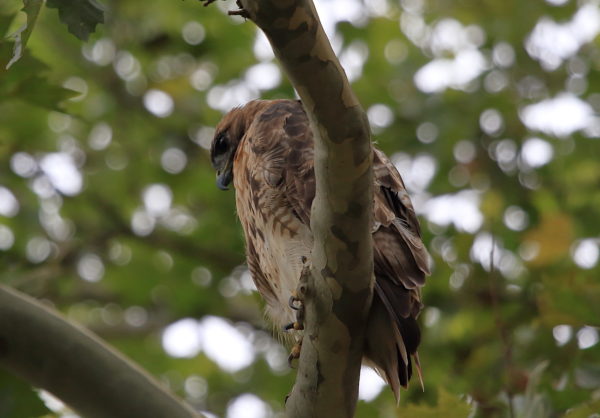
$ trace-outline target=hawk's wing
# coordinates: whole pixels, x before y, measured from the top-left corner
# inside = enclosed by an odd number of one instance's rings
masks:
[[[393,165],[381,151],[374,149],[374,156],[373,167],[375,180],[374,201],[374,268],[376,277],[384,277],[392,281],[396,285],[401,284],[405,289],[417,291],[414,297],[418,295],[418,289],[425,284],[425,276],[429,274],[429,255],[421,239],[419,224],[411,202],[401,177]],[[420,301],[415,299],[406,304],[401,304],[407,309],[401,313],[404,318],[410,314],[416,316],[420,310]]]
[[[406,387],[412,374],[412,355],[421,379],[420,366],[418,362],[417,349],[420,342],[420,332],[416,319],[422,308],[420,297],[420,288],[425,284],[425,276],[429,274],[429,256],[421,240],[418,221],[402,179],[394,166],[381,151],[374,149],[373,169],[375,178],[374,191],[374,230],[373,234],[374,272],[376,277],[375,292],[367,327],[365,355],[373,362],[381,375],[388,381],[397,399],[399,398],[399,386]]]

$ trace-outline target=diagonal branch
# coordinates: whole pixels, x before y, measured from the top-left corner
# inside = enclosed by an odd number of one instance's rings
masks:
[[[237,13],[253,21],[263,30],[270,42],[276,55],[299,94],[309,118],[315,139],[315,158],[316,196],[313,203],[311,218],[311,227],[315,240],[312,255],[312,266],[305,303],[306,309],[306,328],[296,383],[287,404],[287,414],[292,417],[309,416],[345,417],[353,415],[356,402],[366,319],[372,296],[373,261],[371,232],[372,196],[371,144],[367,119],[355,96],[322,28],[312,0],[238,0],[241,11]]]
[[[0,366],[32,383],[34,386],[48,390],[84,416],[89,417],[158,417],[189,418],[201,416],[160,386],[151,376],[86,330],[70,323],[54,312],[33,299],[7,287],[0,285]]]

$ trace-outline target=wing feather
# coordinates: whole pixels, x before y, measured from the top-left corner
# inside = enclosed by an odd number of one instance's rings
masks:
[[[305,225],[310,226],[310,215],[312,202],[315,194],[314,162],[313,138],[306,115],[299,101],[282,101],[274,104],[261,113],[249,132],[254,131],[262,133],[261,137],[257,140],[257,146],[253,147],[253,151],[257,153],[268,151],[262,159],[264,164],[265,178],[271,179],[268,184],[279,189],[294,215]]]

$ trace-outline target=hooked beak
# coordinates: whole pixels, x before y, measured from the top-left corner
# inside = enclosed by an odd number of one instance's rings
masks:
[[[231,182],[233,178],[232,164],[227,164],[227,166],[222,170],[217,171],[217,175],[216,184],[219,189],[224,190],[228,190],[228,186]]]

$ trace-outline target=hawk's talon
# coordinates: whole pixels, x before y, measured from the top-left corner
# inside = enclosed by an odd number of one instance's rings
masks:
[[[303,308],[302,299],[301,299],[296,296],[296,292],[293,292],[288,301],[288,306],[292,309],[296,311],[300,310]],[[299,302],[299,306],[296,306],[295,302]]]
[[[286,332],[290,330],[296,330],[294,331],[304,330],[304,326],[302,322],[297,321],[288,324],[283,327],[283,331]]]
[[[293,346],[290,353],[288,357],[288,364],[290,368],[293,368],[292,364],[293,360],[297,359],[300,357],[302,342],[302,340],[301,340]]]

